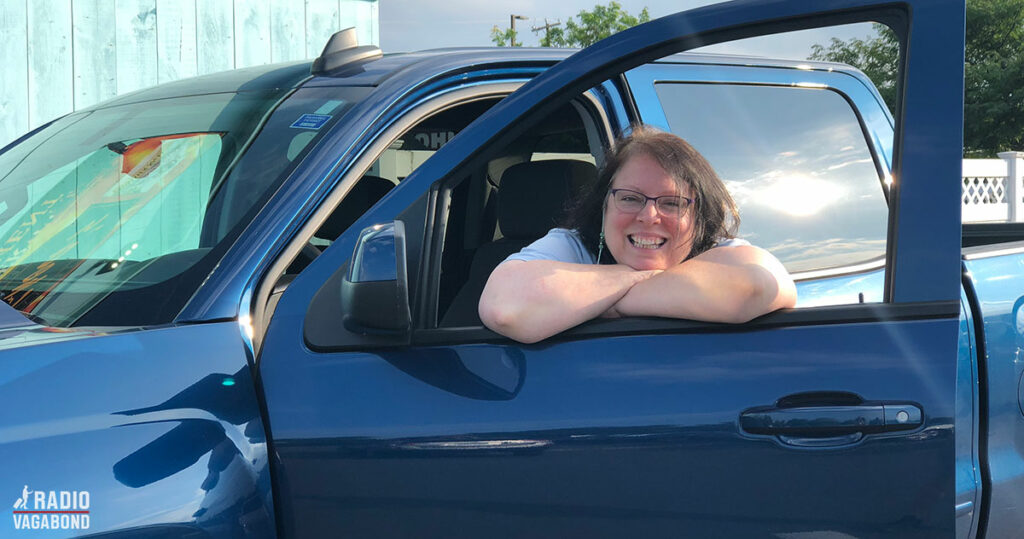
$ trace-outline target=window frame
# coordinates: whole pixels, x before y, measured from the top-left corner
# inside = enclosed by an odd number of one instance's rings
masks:
[[[379,131],[373,141],[342,175],[340,180],[323,202],[290,240],[266,271],[250,301],[247,309],[243,307],[241,313],[251,313],[243,322],[251,333],[253,350],[258,352],[279,298],[286,291],[286,286],[280,286],[280,281],[289,267],[348,193],[390,145],[409,129],[430,116],[466,103],[498,97],[503,98],[516,90],[524,84],[526,80],[499,80],[459,87],[445,88],[418,101],[396,115],[397,119]],[[412,260],[410,270],[419,267],[418,261]],[[409,271],[410,279],[416,273]]]
[[[839,266],[801,271],[792,275],[796,282],[864,275],[882,269],[886,283],[891,279],[896,216],[887,182],[892,178],[895,134],[894,120],[874,89],[857,73],[836,69],[772,65],[758,66],[711,64],[681,61],[671,56],[632,69],[623,74],[624,86],[618,89],[617,99],[630,103],[643,122],[671,132],[655,90],[655,83],[738,84],[785,87],[797,85],[792,75],[799,72],[804,83],[835,93],[848,103],[858,123],[874,165],[885,200],[889,206],[885,255]],[[559,341],[626,335],[669,334],[687,334],[709,332],[745,332],[753,330],[814,325],[957,317],[959,305],[951,302],[896,302],[886,293],[882,303],[854,303],[784,309],[738,325],[647,317],[613,320],[591,320],[549,339]],[[472,343],[505,342],[509,340],[481,326],[461,327],[415,326],[415,320],[409,345],[428,346]],[[428,235],[423,257],[440,257],[440,250],[430,244],[438,242]],[[667,68],[666,64],[690,64],[686,71]],[[651,109],[656,107],[660,116],[651,116]]]

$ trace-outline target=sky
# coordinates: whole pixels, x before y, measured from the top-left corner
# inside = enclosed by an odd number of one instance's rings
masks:
[[[384,52],[404,52],[444,47],[471,46],[493,46],[489,33],[494,26],[504,29],[508,28],[510,14],[522,15],[529,19],[515,21],[519,37],[528,46],[538,46],[540,34],[531,32],[530,28],[543,26],[546,22],[565,21],[582,10],[590,10],[605,0],[444,0],[440,2],[425,2],[421,0],[379,0],[380,46]],[[708,48],[708,52],[718,52],[799,59],[805,59],[813,43],[826,44],[832,35],[843,39],[873,35],[869,25],[861,24],[826,30],[809,31],[787,34],[787,38],[766,38],[756,42],[751,40]],[[652,19],[711,3],[707,0],[618,0],[625,11],[636,16],[646,6]]]

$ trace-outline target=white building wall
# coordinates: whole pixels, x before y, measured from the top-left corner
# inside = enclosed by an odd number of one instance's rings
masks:
[[[186,77],[261,64],[317,57],[330,36],[339,29],[356,26],[360,44],[379,44],[378,0],[0,0],[0,147],[28,131],[59,116],[127,92]]]

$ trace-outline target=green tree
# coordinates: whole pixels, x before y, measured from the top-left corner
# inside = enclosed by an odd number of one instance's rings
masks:
[[[539,44],[544,47],[586,47],[617,32],[648,21],[650,17],[646,7],[636,16],[630,14],[624,10],[618,2],[612,1],[606,6],[597,4],[592,11],[582,10],[577,14],[578,22],[572,18],[566,21],[564,28],[555,27],[546,31]]]
[[[522,42],[518,38],[518,32],[510,28],[502,30],[497,26],[493,26],[491,32],[491,39],[497,46],[502,47],[510,46],[510,43],[514,43],[516,47],[522,47]]]
[[[1011,150],[1024,150],[1024,0],[969,0],[966,12],[965,81],[965,154],[972,157],[994,157],[997,152]]]
[[[844,63],[858,68],[874,83],[890,111],[895,111],[896,99],[896,81],[898,70],[899,43],[894,33],[886,26],[879,24],[872,25],[877,36],[866,39],[853,38],[845,41],[833,37],[830,44],[827,48],[819,44],[813,45],[809,59],[814,60]]]
[[[966,9],[965,73],[965,117],[964,152],[967,157],[994,157],[997,152],[1009,150],[1024,150],[1024,42],[1024,0],[969,0]],[[875,24],[876,36],[866,39],[832,40],[828,47],[816,44],[809,59],[843,62],[861,69],[875,84],[891,110],[895,109],[898,47],[895,35],[886,27]]]

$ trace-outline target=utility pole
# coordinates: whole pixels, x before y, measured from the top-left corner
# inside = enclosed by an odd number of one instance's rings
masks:
[[[524,16],[520,15],[510,14],[510,47],[516,47],[515,40],[515,20],[528,20],[528,18]]]
[[[560,25],[560,21],[553,23],[549,23],[545,17],[544,22],[545,22],[544,26],[531,28],[531,31],[536,32],[542,30],[545,32],[545,41],[548,41],[548,36],[550,28],[555,27]]]

